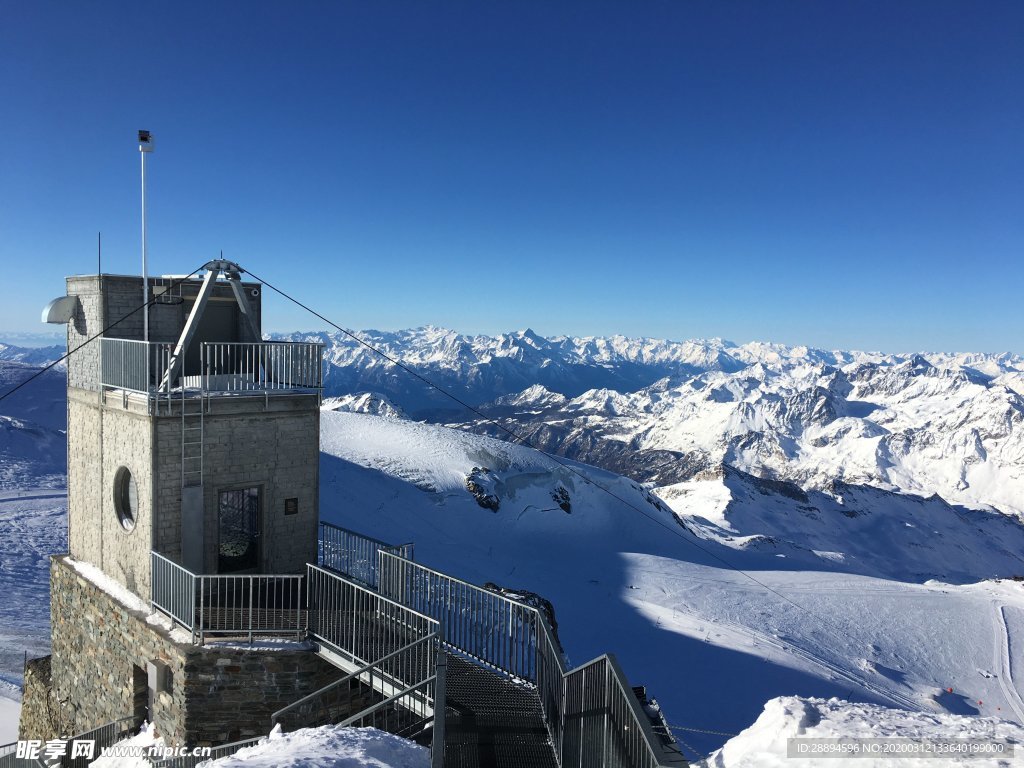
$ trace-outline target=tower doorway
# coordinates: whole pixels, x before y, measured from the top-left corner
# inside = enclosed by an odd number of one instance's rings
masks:
[[[229,573],[251,571],[258,568],[260,563],[261,507],[261,491],[259,487],[220,491],[218,495],[218,573]]]

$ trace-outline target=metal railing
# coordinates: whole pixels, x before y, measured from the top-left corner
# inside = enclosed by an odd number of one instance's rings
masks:
[[[199,344],[199,374],[177,374],[174,381],[166,382],[174,344],[114,338],[101,338],[101,386],[158,397],[178,388],[192,390],[204,395],[222,392],[322,391],[323,382],[322,363],[323,344],[308,342],[261,342],[255,343],[203,342]]]
[[[386,551],[412,561],[414,548],[412,543],[394,545],[375,539],[327,522],[321,522],[318,541],[318,564],[322,567],[339,572],[365,585],[373,587],[378,586],[378,552]]]
[[[435,695],[436,677],[432,676],[430,678],[407,688],[355,715],[343,721],[340,726],[365,727],[372,727],[405,737],[412,738],[416,731],[424,729],[433,716],[433,710],[428,714],[423,713],[425,700],[433,703]]]
[[[169,616],[192,633],[193,641],[203,644],[210,635],[246,637],[250,643],[256,635],[304,635],[306,629],[304,576],[295,574],[197,575],[156,552],[151,552],[151,605]]]
[[[626,768],[658,768],[663,765],[661,744],[617,663],[611,655],[604,655],[568,673],[564,679],[564,695],[560,741],[556,746],[562,768],[584,768],[588,766],[610,766]]]
[[[101,386],[148,394],[155,393],[166,373],[172,349],[170,344],[158,343],[148,343],[144,341],[104,337],[100,339],[101,345]]]
[[[306,632],[303,575],[250,575],[202,575],[197,577],[196,631],[201,645],[208,635],[245,636],[251,644],[254,636],[281,635],[303,636]]]
[[[94,759],[99,757],[103,750],[135,734],[141,724],[140,720],[133,716],[128,716],[102,725],[91,730],[66,738],[67,748],[64,755],[59,758],[59,762],[42,761],[45,765],[60,766],[60,768],[86,768]],[[92,757],[81,756],[72,757],[72,746],[75,741],[91,741],[94,745],[94,753]]]
[[[568,670],[558,643],[544,615],[533,606],[471,584],[381,550],[379,554],[380,592],[442,622],[444,645],[484,664],[535,685],[540,697],[545,724],[561,768],[654,768],[676,762],[657,735],[613,656],[608,653],[574,670]]]
[[[385,703],[401,699],[401,703],[412,715],[421,720],[433,717],[434,708],[434,691],[420,687],[434,680],[439,637],[436,633],[431,633],[349,674],[273,713],[271,720],[273,725],[281,724],[286,731],[301,727],[312,727],[356,720]],[[409,689],[415,689],[418,695],[413,695]]]
[[[195,629],[196,575],[162,555],[151,551],[151,604],[168,615],[190,632]]]
[[[556,746],[556,753],[560,754],[559,746],[562,741],[566,667],[560,647],[544,616],[539,616],[538,626],[539,631],[536,666],[536,684],[545,718],[545,723],[552,744]]]
[[[384,657],[418,639],[439,632],[439,622],[434,619],[327,569],[307,564],[307,599],[309,607],[309,630],[311,635],[350,662],[364,665]]]
[[[263,580],[287,580],[288,590],[301,583],[301,576],[198,576],[153,552],[153,605],[193,631],[194,638],[216,633],[249,635],[308,630],[323,652],[340,658],[353,673],[274,714],[275,722],[289,717],[306,726],[313,715],[335,721],[362,703],[365,708],[341,722],[347,725],[374,725],[403,735],[433,719],[436,734],[444,731],[442,667],[428,649],[439,644],[509,676],[537,686],[544,721],[561,768],[653,768],[683,762],[657,735],[613,656],[607,654],[570,671],[545,616],[537,608],[439,572],[377,546],[377,591],[324,567],[308,564],[305,579],[306,625],[302,623],[301,599],[275,603],[278,594],[261,586]],[[274,606],[295,620],[284,625]],[[256,610],[266,604],[272,608],[270,617]],[[350,685],[357,680],[366,686],[361,693]]]
[[[45,763],[38,759],[30,759],[17,756],[17,749],[20,742],[12,742],[12,743],[0,745],[0,768],[47,768]]]
[[[248,343],[206,342],[201,344],[201,388],[205,392],[257,391],[306,389],[319,391],[322,387],[322,344],[309,342],[270,342]]]
[[[533,607],[382,550],[379,554],[379,591],[384,595],[440,621],[444,628],[443,641],[452,648],[511,676],[532,682],[536,681],[539,612]]]
[[[318,726],[341,721],[341,725],[370,725],[405,736],[412,729],[425,727],[436,716],[436,668],[440,647],[441,627],[438,621],[387,598],[367,587],[330,570],[307,564],[307,591],[310,636],[321,646],[321,652],[344,668],[358,665],[347,675],[272,714],[272,722],[288,729]],[[442,691],[441,696],[442,718],[444,697]]]

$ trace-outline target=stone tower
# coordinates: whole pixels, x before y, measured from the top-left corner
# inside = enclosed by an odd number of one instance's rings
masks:
[[[210,280],[203,306],[197,303],[206,280],[152,279],[148,345],[142,338],[142,311],[128,315],[142,303],[142,278],[101,275],[67,279],[68,295],[79,299],[68,329],[69,350],[121,317],[129,316],[68,360],[69,552],[72,558],[93,564],[144,599],[150,598],[150,549],[198,573],[297,573],[315,556],[318,512],[319,351],[310,345],[263,344],[260,335],[261,288],[259,284]],[[186,330],[190,332],[171,382],[167,370],[175,366],[174,353]]]
[[[301,634],[288,617],[300,610],[299,575],[317,557],[319,420],[322,348],[317,344],[264,342],[261,335],[261,284],[241,281],[239,267],[227,261],[209,262],[203,278],[149,278],[151,305],[144,310],[142,277],[106,275],[68,277],[67,294],[44,309],[44,320],[67,323],[68,350],[79,350],[68,358],[68,555],[54,557],[51,569],[52,656],[28,671],[21,731],[26,738],[77,733],[126,716],[148,719],[181,743],[215,743],[266,730],[270,712],[320,685],[328,666],[307,651],[284,649],[271,655],[243,648],[211,649],[202,633],[252,638],[253,616],[262,610],[261,628],[287,637]],[[253,677],[267,682],[266,700],[248,718],[237,710],[244,699],[263,696]],[[148,312],[148,339],[144,339],[143,312]]]

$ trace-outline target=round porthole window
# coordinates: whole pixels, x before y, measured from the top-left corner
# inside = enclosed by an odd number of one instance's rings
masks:
[[[138,512],[138,494],[136,482],[128,468],[122,466],[117,471],[114,481],[114,499],[115,509],[121,526],[127,531],[133,530],[135,526]]]

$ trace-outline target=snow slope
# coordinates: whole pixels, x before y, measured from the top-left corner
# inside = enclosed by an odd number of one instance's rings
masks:
[[[341,728],[334,725],[313,729],[302,729],[284,734],[276,731],[255,746],[244,748],[234,755],[200,764],[205,768],[349,768],[428,768],[430,764],[430,751],[412,742],[373,728]]]
[[[608,650],[617,654],[633,684],[647,684],[675,724],[735,733],[755,719],[765,700],[781,695],[836,696],[929,712],[998,715],[1024,723],[1023,680],[1010,652],[1024,630],[1024,588],[1011,581],[958,584],[900,582],[905,567],[897,561],[886,578],[847,571],[865,549],[844,553],[845,532],[837,527],[831,540],[818,543],[848,558],[797,558],[771,547],[735,547],[695,528],[636,482],[578,464],[572,468],[610,490],[615,497],[529,449],[455,430],[352,413],[324,412],[322,422],[322,517],[389,541],[415,541],[417,560],[478,583],[490,581],[539,593],[554,602],[562,640],[572,663],[578,664]],[[990,563],[977,563],[976,548],[989,539],[973,525],[944,529],[967,548],[954,563],[963,581],[991,575]],[[722,737],[697,734],[690,743],[704,753],[721,745]],[[885,573],[885,556],[864,561],[876,572]],[[571,511],[567,513],[554,501],[564,489]],[[924,547],[933,534],[923,530],[915,542]],[[481,479],[470,492],[468,477]]]
[[[828,492],[806,491],[791,483],[762,480],[725,465],[715,472],[702,473],[697,479],[656,489],[694,533],[734,549],[766,551],[813,569],[835,569],[852,573],[919,582],[934,578],[955,584],[1010,575],[1024,575],[1024,525],[1014,518],[996,512],[949,505],[936,495],[928,498],[833,482]]]
[[[828,700],[793,697],[779,697],[768,702],[755,723],[730,740],[707,761],[707,768],[775,768],[825,765],[837,768],[911,768],[964,763],[942,758],[909,758],[891,755],[878,757],[865,756],[800,759],[787,757],[788,739],[891,739],[910,739],[933,743],[953,739],[971,740],[988,746],[998,742],[1012,745],[1013,757],[1009,759],[975,759],[966,764],[978,768],[993,768],[997,766],[1024,765],[1024,727],[998,719],[913,713],[873,705],[853,704],[835,699]]]
[[[0,404],[0,589],[4,595],[0,603],[0,744],[16,739],[23,666],[26,652],[31,658],[49,653],[49,554],[66,550],[66,440],[65,371],[51,369]],[[58,348],[26,349],[0,344],[0,393],[6,392],[40,370],[34,363],[55,359],[62,352]]]
[[[429,750],[412,742],[373,728],[343,728],[335,726],[298,730],[284,734],[278,725],[266,738],[229,756],[201,762],[202,768],[234,768],[242,766],[249,768],[428,768],[430,764]],[[92,764],[97,768],[148,768],[152,764],[143,756],[127,756],[127,752],[165,746],[164,738],[155,736],[149,724],[144,724],[140,733],[116,744],[112,749],[123,753],[103,755]]]
[[[0,403],[0,490],[15,490],[45,486],[63,487],[66,469],[66,405],[65,386],[66,372],[62,369],[50,369]],[[0,356],[0,393],[6,392],[40,371],[38,366],[4,359]]]
[[[16,738],[23,665],[26,651],[33,658],[49,653],[49,554],[66,551],[66,492],[61,488],[44,487],[35,489],[0,491],[0,587],[4,593],[0,604],[0,743],[6,743]]]
[[[17,740],[18,732],[18,725],[20,714],[20,702],[12,698],[0,695],[0,745],[4,744],[8,744]]]

